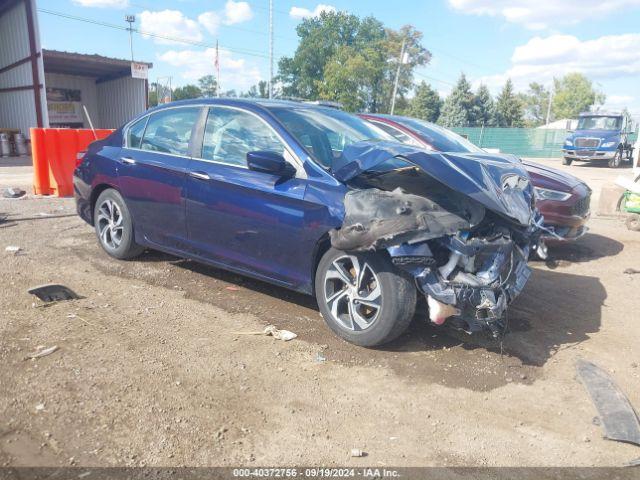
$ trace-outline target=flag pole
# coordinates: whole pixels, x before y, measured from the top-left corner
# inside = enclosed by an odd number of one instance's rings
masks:
[[[219,51],[218,40],[216,40],[216,51],[215,64],[217,73],[216,86],[217,96],[219,99],[220,95],[220,68],[219,55]]]

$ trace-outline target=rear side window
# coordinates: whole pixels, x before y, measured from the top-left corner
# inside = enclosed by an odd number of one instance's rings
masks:
[[[205,129],[201,158],[231,165],[246,166],[246,153],[253,151],[270,151],[285,155],[285,147],[272,129],[261,120],[250,113],[235,109],[212,107],[209,111]]]
[[[192,108],[178,108],[170,109],[158,112],[151,115],[147,124],[141,146],[142,150],[147,150],[178,155],[187,155],[189,151],[189,144],[193,127],[197,120],[200,110],[197,106]]]
[[[129,128],[127,136],[127,146],[130,148],[140,148],[142,138],[148,117],[144,117],[136,122]]]

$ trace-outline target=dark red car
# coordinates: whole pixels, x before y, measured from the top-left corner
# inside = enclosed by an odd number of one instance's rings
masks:
[[[529,174],[536,193],[536,205],[544,217],[544,225],[551,232],[544,236],[547,241],[560,241],[575,240],[587,232],[586,223],[590,215],[590,201],[591,189],[584,182],[572,175],[536,163],[522,161]],[[376,114],[360,114],[360,116],[382,129],[400,142],[436,151],[449,152],[482,152],[484,151],[463,137],[447,129],[423,120],[407,117]]]

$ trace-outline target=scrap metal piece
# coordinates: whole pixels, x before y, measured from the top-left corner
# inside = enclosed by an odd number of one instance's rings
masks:
[[[58,301],[80,299],[81,297],[67,287],[59,284],[48,284],[31,288],[27,292],[34,295],[44,302],[54,302]]]
[[[617,386],[608,373],[593,363],[583,360],[578,360],[576,364],[577,373],[592,399],[600,418],[605,431],[606,439],[630,443],[640,446],[640,422],[635,411],[624,394]]]

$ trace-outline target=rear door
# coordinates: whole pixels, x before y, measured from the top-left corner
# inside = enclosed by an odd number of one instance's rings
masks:
[[[191,246],[196,254],[216,263],[223,264],[241,271],[268,278],[289,286],[298,286],[308,281],[308,258],[312,250],[309,246],[312,230],[307,224],[316,205],[305,201],[306,175],[297,160],[268,123],[256,114],[236,107],[216,106],[209,108],[204,127],[202,148],[194,156],[190,164],[186,190],[187,206],[187,224]],[[299,170],[295,178],[283,179],[276,175],[249,170],[246,163],[246,154],[251,151],[275,151],[289,160]]]
[[[127,133],[126,146],[122,149],[118,174],[120,188],[133,217],[137,238],[143,238],[150,243],[174,249],[182,249],[185,245],[186,235],[185,201],[184,196],[185,182],[190,155],[191,139],[201,108],[197,107],[176,107],[159,111],[141,119],[130,127]]]

